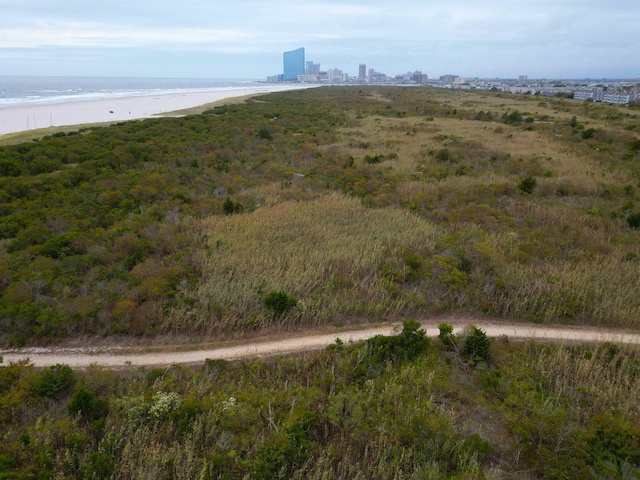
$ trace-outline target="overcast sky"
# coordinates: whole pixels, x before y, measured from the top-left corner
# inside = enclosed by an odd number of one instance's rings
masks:
[[[261,79],[282,72],[282,52],[305,46],[306,59],[321,64],[322,69],[337,68],[356,76],[360,62],[389,76],[419,69],[433,78],[448,73],[466,76],[513,78],[525,74],[532,78],[640,78],[640,0],[541,0],[526,2],[518,0],[388,0],[174,0],[0,0],[0,75],[66,75],[231,78]]]

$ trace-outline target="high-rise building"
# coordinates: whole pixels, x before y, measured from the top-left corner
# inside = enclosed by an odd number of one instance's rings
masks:
[[[283,81],[297,81],[299,76],[305,74],[305,51],[303,47],[292,51],[284,52],[283,57]]]
[[[365,81],[366,77],[366,64],[360,64],[359,67],[359,75],[358,77],[359,81]]]
[[[343,80],[343,72],[339,69],[335,68],[333,69],[329,69],[327,73],[328,75],[328,80],[331,82],[342,82]]]
[[[305,74],[308,75],[313,75],[313,65],[314,67],[313,61],[306,61],[305,64]]]
[[[443,75],[439,78],[441,83],[444,84],[452,84],[454,83],[457,76],[456,75],[448,74],[447,75]]]

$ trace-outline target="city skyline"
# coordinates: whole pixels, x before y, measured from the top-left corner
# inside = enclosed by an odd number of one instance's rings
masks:
[[[453,72],[466,76],[489,78],[516,78],[525,71],[532,78],[640,78],[640,4],[631,0],[615,0],[604,5],[591,0],[569,0],[560,4],[548,0],[514,6],[512,2],[493,0],[479,4],[468,0],[422,2],[407,0],[392,3],[379,0],[290,3],[243,0],[219,6],[200,0],[185,0],[177,7],[164,2],[115,0],[90,4],[69,0],[0,0],[0,69],[3,75],[83,75],[262,79],[282,69],[282,53],[304,45],[310,58],[323,65],[357,75],[361,62],[381,72],[398,73],[421,69],[433,78]]]

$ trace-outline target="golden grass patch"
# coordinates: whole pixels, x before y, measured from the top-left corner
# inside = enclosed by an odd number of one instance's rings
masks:
[[[389,253],[403,248],[420,249],[432,248],[435,232],[432,226],[411,213],[394,208],[370,209],[362,206],[360,200],[337,193],[330,193],[311,201],[286,200],[280,203],[267,199],[264,206],[249,214],[210,217],[202,221],[202,227],[207,237],[207,247],[202,259],[202,283],[192,294],[197,308],[175,312],[173,322],[183,322],[212,331],[246,330],[262,326],[271,321],[262,305],[264,295],[273,290],[282,290],[298,298],[303,305],[284,321],[312,325],[326,323],[332,318],[343,318],[351,315],[384,317],[398,315],[404,308],[403,300],[392,298],[383,279],[381,267]],[[218,317],[215,312],[224,312]]]

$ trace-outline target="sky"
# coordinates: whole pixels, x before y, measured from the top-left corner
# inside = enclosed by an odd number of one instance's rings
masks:
[[[507,0],[226,0],[0,0],[0,75],[112,76],[259,79],[283,72],[282,53],[304,46],[307,60],[320,64],[322,69],[338,68],[348,74],[357,75],[360,62],[388,76],[419,70],[433,78],[446,74],[486,78],[516,78],[522,74],[534,78],[640,78],[640,0],[539,0],[533,1]]]

